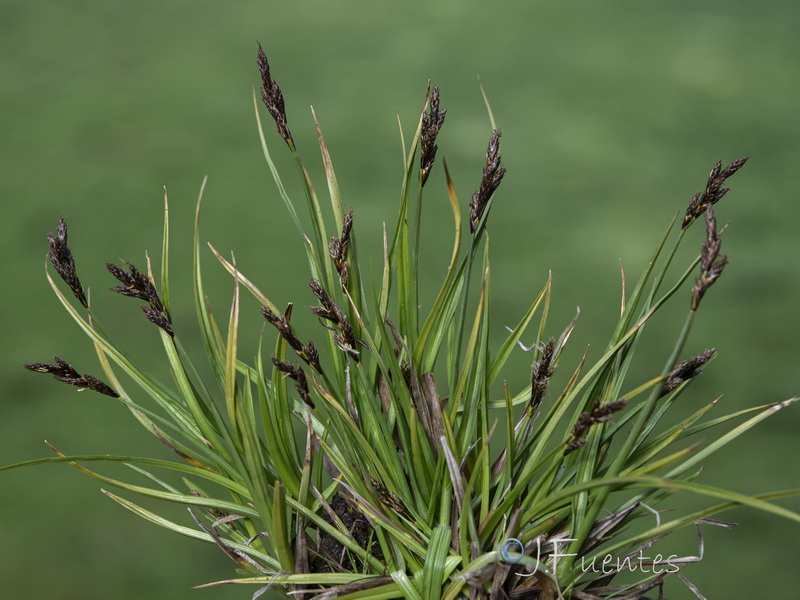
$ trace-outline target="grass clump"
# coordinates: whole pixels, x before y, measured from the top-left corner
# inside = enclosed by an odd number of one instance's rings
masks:
[[[704,191],[694,195],[679,228],[674,218],[632,291],[624,287],[620,317],[599,361],[570,366],[562,390],[551,387],[576,321],[554,332],[547,321],[552,292],[549,278],[498,348],[490,344],[491,273],[487,222],[505,173],[500,152],[501,133],[493,123],[480,182],[468,205],[469,233],[445,162],[443,166],[453,218],[453,249],[446,275],[430,307],[421,311],[417,289],[423,197],[437,154],[437,136],[445,121],[438,87],[430,88],[407,155],[398,215],[391,231],[384,228],[381,278],[367,281],[359,259],[354,211],[345,208],[325,140],[317,124],[330,204],[324,211],[290,133],[283,94],[259,45],[262,100],[297,165],[310,216],[302,222],[276,168],[256,109],[264,154],[280,194],[305,244],[312,312],[321,327],[302,332],[292,324],[293,304],[281,309],[230,261],[211,249],[232,278],[232,301],[225,324],[214,318],[203,287],[198,199],[194,243],[194,298],[204,349],[216,386],[207,386],[171,319],[168,262],[170,229],[166,209],[159,279],[148,258],[146,269],[106,265],[119,284],[111,290],[146,302],[141,308],[161,339],[174,382],[167,387],[143,371],[104,328],[78,278],[63,217],[50,241],[50,262],[80,306],[47,274],[54,293],[95,346],[107,384],[55,357],[56,365],[33,363],[25,368],[119,399],[151,434],[176,453],[177,461],[106,455],[58,456],[25,463],[65,462],[121,492],[187,505],[191,516],[188,525],[171,521],[105,488],[106,495],[147,521],[217,546],[238,565],[239,577],[220,583],[255,584],[254,598],[268,590],[303,600],[506,598],[642,598],[675,574],[702,598],[680,571],[699,557],[645,556],[651,546],[673,531],[703,524],[730,525],[710,518],[734,506],[747,505],[799,522],[800,516],[771,502],[800,489],[750,496],[697,483],[700,462],[761,421],[794,402],[796,398],[713,418],[707,416],[716,399],[673,426],[662,419],[716,353],[711,349],[687,359],[684,350],[702,301],[727,264],[714,208],[728,190],[722,186],[748,159],[713,167]],[[662,366],[652,367],[650,380],[629,382],[628,372],[644,326],[671,300],[687,303],[686,320]],[[262,340],[257,357],[248,363],[238,349],[240,312],[258,310],[241,295],[249,292],[274,335]],[[705,219],[706,229],[699,256],[676,273],[672,260],[697,219]],[[95,461],[119,461],[150,477],[148,487],[112,479],[83,465]],[[530,383],[515,390],[505,380],[507,359],[519,347],[531,354]],[[660,513],[679,490],[709,499],[706,509],[667,518]],[[161,470],[181,475],[181,484],[170,484],[154,474]],[[709,442],[693,443],[692,435],[711,431]],[[142,390],[128,393],[123,376]],[[526,334],[538,341],[525,347]]]

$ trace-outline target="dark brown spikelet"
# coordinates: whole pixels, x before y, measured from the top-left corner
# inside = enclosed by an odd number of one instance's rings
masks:
[[[322,373],[318,350],[317,350],[312,341],[308,341],[308,343],[304,346],[300,355],[303,359],[319,373]]]
[[[320,307],[315,306],[309,307],[309,310],[319,318],[325,320],[329,321],[335,325],[339,325],[344,316],[338,306],[330,297],[318,281],[312,278],[309,283],[311,290],[322,306]]]
[[[259,43],[257,63],[261,75],[262,83],[261,98],[266,107],[276,124],[278,133],[283,140],[292,148],[295,147],[287,123],[284,100],[281,89],[274,81],[271,76],[268,60]]]
[[[352,325],[348,317],[343,314],[341,310],[324,289],[319,282],[312,278],[309,284],[312,291],[322,306],[312,306],[308,309],[320,319],[331,322],[334,326],[322,325],[328,329],[334,332],[334,340],[341,350],[358,362],[360,353],[357,349],[357,342]]]
[[[558,368],[552,365],[554,354],[554,341],[552,337],[542,350],[542,357],[533,365],[532,370],[531,397],[530,403],[531,409],[535,411],[537,409],[544,397],[548,387],[550,378]]]
[[[141,306],[141,308],[148,320],[162,329],[172,337],[174,338],[174,331],[170,322],[165,315],[166,313],[150,306]]]
[[[339,334],[334,335],[334,340],[340,349],[347,354],[357,362],[359,362],[359,352],[357,349],[357,343],[353,328],[349,320],[346,316],[343,316],[339,325]]]
[[[279,333],[294,350],[299,353],[303,351],[304,345],[294,333],[286,316],[280,316],[275,313],[267,306],[262,306],[261,311],[267,320],[271,324],[277,329]]]
[[[311,341],[305,344],[297,337],[291,327],[288,316],[291,312],[292,305],[290,304],[284,315],[278,315],[272,311],[269,307],[262,306],[261,311],[265,318],[277,329],[279,333],[289,345],[304,361],[315,369],[318,373],[322,373],[322,370],[317,349]]]
[[[680,361],[667,376],[661,394],[663,396],[671,392],[685,382],[692,379],[701,373],[703,368],[706,364],[716,353],[715,349],[711,348],[696,356],[687,361]]]
[[[127,263],[130,273],[112,263],[108,262],[106,266],[109,271],[122,285],[111,288],[111,290],[122,295],[141,299],[149,302],[148,283],[147,278],[142,274],[138,270],[134,265]]]
[[[68,236],[67,225],[63,216],[60,216],[59,223],[55,235],[51,233],[46,234],[51,249],[49,256],[50,261],[54,268],[61,278],[67,285],[78,300],[85,308],[88,308],[88,301],[80,281],[77,275],[73,255],[67,244]]]
[[[576,439],[570,439],[568,442],[563,454],[565,456],[569,454],[574,451],[579,449],[585,445],[587,441],[585,438],[578,438]]]
[[[431,94],[429,113],[423,113],[422,120],[421,134],[420,185],[424,186],[429,176],[434,163],[438,148],[435,142],[439,132],[444,122],[447,110],[440,110],[440,103],[439,90],[438,86],[434,85]]]
[[[52,365],[44,363],[34,363],[22,365],[27,369],[35,372],[49,374],[53,375],[54,379],[84,389],[89,389],[110,397],[119,398],[119,394],[114,391],[111,387],[93,376],[86,374],[81,375],[69,364],[58,357],[53,357],[57,365]]]
[[[722,188],[726,180],[738,171],[747,161],[750,157],[743,157],[731,163],[723,169],[721,160],[716,164],[710,173],[708,178],[706,187],[703,192],[697,192],[693,197],[688,207],[682,222],[682,228],[684,229],[702,215],[711,206],[717,203],[729,190],[729,188]]]
[[[501,156],[499,152],[499,142],[501,134],[499,130],[494,130],[488,146],[486,162],[480,186],[473,195],[470,202],[470,229],[471,233],[475,232],[492,195],[499,185],[506,171],[501,165]]]
[[[305,374],[299,366],[294,365],[287,361],[281,360],[273,357],[272,361],[276,368],[290,377],[295,382],[295,387],[303,402],[312,408],[316,407],[311,399]]]
[[[588,412],[581,413],[571,432],[563,454],[565,456],[582,447],[586,442],[585,433],[593,425],[610,421],[613,414],[623,409],[627,405],[627,400],[619,400],[608,402],[603,404],[601,398],[597,398],[594,402],[592,410]]]
[[[346,289],[349,282],[349,268],[347,262],[347,253],[349,245],[353,222],[353,212],[351,207],[346,213],[343,220],[342,232],[340,237],[333,237],[329,245],[329,254],[340,277],[342,287]]]
[[[701,272],[692,289],[692,301],[691,310],[696,311],[700,302],[707,291],[717,280],[728,263],[727,256],[720,253],[721,239],[716,228],[716,221],[713,209],[709,206],[706,212],[706,235],[701,252]]]
[[[112,263],[108,262],[106,266],[109,271],[122,285],[116,286],[110,290],[125,296],[132,297],[145,301],[150,305],[141,307],[148,320],[160,327],[172,337],[175,335],[173,330],[170,316],[166,308],[163,304],[153,283],[149,277],[140,271],[131,263],[127,263],[128,271]]]

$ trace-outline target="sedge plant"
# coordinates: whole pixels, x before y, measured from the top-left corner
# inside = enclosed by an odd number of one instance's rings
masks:
[[[548,320],[552,287],[549,278],[496,347],[492,343],[488,220],[505,172],[500,155],[500,135],[489,112],[492,129],[480,184],[467,204],[458,197],[444,161],[446,189],[435,193],[451,203],[453,244],[448,270],[431,305],[420,306],[417,280],[422,254],[423,195],[437,156],[437,136],[445,121],[438,88],[429,86],[413,138],[404,148],[405,170],[394,227],[384,227],[380,277],[367,279],[358,249],[355,212],[345,207],[323,133],[317,125],[329,201],[319,199],[288,126],[283,95],[259,46],[260,97],[276,127],[278,143],[293,156],[309,213],[303,220],[272,159],[256,96],[256,115],[264,156],[282,199],[303,240],[309,271],[308,303],[320,326],[302,332],[292,322],[293,306],[278,307],[264,290],[212,247],[217,262],[230,274],[232,301],[224,319],[217,320],[208,303],[201,270],[200,198],[194,225],[193,281],[196,312],[208,365],[195,364],[171,318],[169,264],[170,226],[165,202],[161,264],[107,264],[119,294],[136,298],[162,344],[173,380],[167,386],[141,369],[96,315],[77,273],[63,217],[49,240],[51,265],[66,287],[46,271],[53,292],[95,347],[104,380],[78,371],[63,358],[24,367],[119,400],[155,439],[175,452],[175,461],[128,456],[62,454],[7,467],[63,462],[102,482],[104,494],[145,520],[185,536],[216,546],[237,564],[237,575],[224,583],[255,586],[254,598],[268,591],[302,600],[405,600],[643,598],[675,575],[702,597],[679,571],[699,557],[644,556],[659,539],[682,528],[728,524],[712,517],[740,504],[800,522],[799,515],[772,502],[800,489],[749,496],[699,483],[700,463],[754,426],[794,402],[796,398],[713,417],[714,399],[674,425],[663,418],[715,354],[713,348],[693,357],[684,356],[686,343],[707,293],[727,265],[714,212],[728,181],[748,160],[716,165],[682,217],[671,222],[634,287],[624,291],[619,320],[599,360],[561,367],[560,361],[576,322],[552,332]],[[646,381],[632,381],[628,371],[644,327],[668,301],[686,305],[686,318],[671,352]],[[238,339],[260,334],[238,328],[241,312],[261,310],[266,328],[254,360],[240,355]],[[528,384],[515,390],[507,382],[507,360],[520,346],[531,354]],[[706,224],[700,252],[687,266],[674,266],[676,252],[697,222]],[[137,495],[187,506],[186,521],[176,523],[136,503]],[[113,460],[149,477],[145,484],[113,479],[89,466]],[[662,513],[677,492],[704,497],[705,508],[689,514]],[[566,373],[562,388],[550,386],[557,368]]]

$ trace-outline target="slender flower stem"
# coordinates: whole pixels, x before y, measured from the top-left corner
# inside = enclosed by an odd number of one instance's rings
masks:
[[[413,336],[415,340],[418,335],[419,311],[419,288],[418,284],[419,276],[419,262],[422,212],[423,188],[421,185],[418,194],[415,213],[413,238],[412,259],[412,279],[411,283],[412,289],[412,296],[414,300],[414,306],[411,312],[413,326]]]

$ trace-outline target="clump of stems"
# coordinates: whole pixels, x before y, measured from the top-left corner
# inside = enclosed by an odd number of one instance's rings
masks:
[[[283,97],[258,46],[261,98],[297,163],[314,233],[302,238],[309,266],[320,350],[291,323],[292,303],[282,312],[255,284],[214,250],[217,260],[234,278],[227,333],[211,313],[200,270],[199,200],[194,243],[194,291],[200,334],[216,385],[211,387],[174,335],[169,311],[169,224],[165,210],[160,297],[150,272],[106,264],[119,283],[112,291],[145,301],[144,314],[169,335],[159,335],[174,383],[171,388],[139,370],[131,356],[101,326],[77,277],[63,216],[55,235],[48,235],[51,263],[84,311],[49,277],[54,293],[95,345],[111,387],[55,357],[56,364],[32,363],[25,368],[120,399],[144,426],[180,458],[181,463],[99,455],[94,459],[124,462],[151,476],[153,488],[112,479],[78,464],[87,457],[56,455],[111,487],[186,504],[199,531],[171,521],[106,490],[114,501],[162,527],[216,544],[242,571],[236,582],[257,585],[256,597],[269,590],[300,600],[518,598],[593,600],[598,598],[640,600],[660,594],[669,573],[644,573],[635,585],[611,585],[623,569],[599,574],[580,569],[613,554],[631,561],[670,533],[691,525],[730,525],[708,518],[732,506],[747,505],[800,522],[800,515],[771,503],[769,494],[753,497],[696,483],[700,461],[795,399],[706,419],[716,400],[701,407],[677,424],[663,425],[664,416],[716,353],[713,348],[680,363],[700,302],[726,266],[713,208],[728,191],[723,185],[748,159],[713,168],[703,191],[694,195],[678,232],[673,221],[631,294],[624,293],[620,317],[600,358],[588,365],[588,351],[555,393],[556,375],[575,320],[557,338],[549,337],[550,278],[498,346],[494,339],[487,215],[505,171],[499,151],[500,131],[493,125],[479,187],[471,197],[466,219],[445,164],[445,190],[453,215],[453,254],[436,298],[424,305],[418,298],[422,196],[438,152],[437,137],[445,119],[436,85],[428,91],[406,159],[400,205],[393,233],[385,226],[382,270],[369,288],[357,253],[352,209],[344,210],[332,162],[318,122],[318,135],[336,235],[329,238],[324,212],[288,128]],[[631,367],[643,328],[689,280],[694,267],[681,271],[669,289],[662,289],[690,225],[705,214],[705,236],[686,320],[662,366],[649,367],[650,379],[632,382]],[[240,312],[255,309],[239,297],[246,288],[276,333],[271,359],[241,357],[237,340],[249,333],[239,327]],[[720,500],[700,512],[668,519],[652,508],[680,491]],[[301,232],[305,230],[268,150],[262,130],[264,154],[282,198]],[[684,443],[688,435],[746,419],[705,446]],[[514,373],[506,364],[517,347],[537,351],[529,372]],[[142,390],[129,395],[119,384],[115,368],[124,372]],[[144,468],[175,470],[182,483],[169,483]],[[630,528],[634,520],[657,514],[655,527]],[[509,540],[517,544],[519,562],[506,561]],[[529,347],[519,341],[535,327],[537,337]],[[678,560],[678,570],[699,559],[689,555]],[[461,237],[467,221],[472,235]]]

